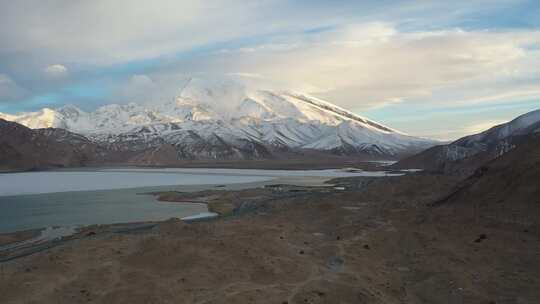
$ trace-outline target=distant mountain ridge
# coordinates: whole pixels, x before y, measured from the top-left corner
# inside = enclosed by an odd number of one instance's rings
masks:
[[[413,156],[403,159],[393,166],[394,168],[407,169],[415,168],[448,173],[471,173],[483,164],[504,154],[522,144],[530,140],[530,136],[535,136],[540,133],[540,110],[536,110],[522,115],[507,123],[495,126],[483,132],[461,138],[449,144],[435,146]]]
[[[85,112],[74,106],[68,105],[55,110],[49,109],[15,115],[0,114],[0,118],[19,123],[31,128],[59,128],[83,135],[91,141],[110,150],[143,151],[148,155],[167,150],[167,159],[255,159],[272,157],[283,151],[316,151],[338,155],[360,156],[381,159],[396,159],[413,154],[434,145],[435,141],[407,135],[316,98],[303,94],[282,91],[250,90],[234,83],[224,82],[210,86],[203,81],[194,79],[183,88],[178,97],[171,101],[145,105],[132,103],[124,105],[111,104],[99,108],[93,112]]]

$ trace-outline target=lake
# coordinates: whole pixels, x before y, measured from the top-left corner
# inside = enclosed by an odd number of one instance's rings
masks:
[[[187,217],[207,212],[206,204],[158,202],[153,195],[142,194],[154,191],[198,191],[213,188],[220,184],[220,189],[239,189],[284,181],[292,183],[315,183],[336,177],[363,176],[385,176],[390,174],[383,172],[368,172],[360,171],[350,172],[343,170],[262,170],[240,169],[141,169],[70,170],[0,174],[0,233],[56,226],[67,227],[77,227],[95,224],[106,224],[164,220],[174,217],[178,218]]]

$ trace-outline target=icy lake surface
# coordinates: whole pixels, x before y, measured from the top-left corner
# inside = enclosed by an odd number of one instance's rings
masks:
[[[158,202],[153,195],[143,194],[154,191],[197,191],[214,188],[219,184],[219,189],[234,189],[272,183],[281,178],[300,181],[316,177],[326,178],[360,176],[377,176],[396,175],[383,172],[368,172],[352,170],[310,170],[304,171],[282,170],[207,169],[105,169],[103,170],[56,171],[0,174],[0,233],[57,226],[70,228],[96,224],[107,224],[165,220],[173,217],[180,218],[197,216],[208,212],[207,206],[203,204]]]
[[[198,169],[167,168],[163,169],[109,169],[90,171],[53,171],[14,173],[0,174],[0,196],[9,196],[25,194],[37,194],[61,192],[121,189],[144,187],[178,185],[201,185],[249,183],[267,181],[282,177],[325,177],[329,178],[359,176],[385,176],[391,174],[381,171],[373,172],[330,169],[331,170],[267,170],[245,169]]]
[[[224,181],[224,176],[205,174],[187,174],[177,173],[173,174],[156,171],[140,170],[130,172],[126,171],[124,172],[105,170],[107,171],[84,171],[76,172],[64,171],[15,173],[7,174],[0,174],[0,196],[13,195],[79,191],[100,190],[119,189],[156,186],[175,185],[196,185],[200,184],[235,183],[242,183],[262,181],[272,179],[268,177],[250,176],[228,176]]]

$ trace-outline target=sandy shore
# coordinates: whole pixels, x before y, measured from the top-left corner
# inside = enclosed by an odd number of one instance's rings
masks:
[[[526,228],[511,223],[495,224],[487,218],[473,218],[468,207],[434,207],[427,205],[452,189],[456,181],[451,177],[413,174],[403,177],[342,179],[337,181],[345,190],[325,188],[301,189],[284,188],[246,189],[235,191],[210,191],[188,194],[195,198],[230,204],[230,214],[215,220],[189,223],[173,220],[135,229],[88,229],[76,239],[16,260],[0,264],[0,303],[435,303],[538,303],[540,299],[540,279],[537,274],[540,269],[540,235],[536,225]],[[173,199],[187,199],[179,196]]]
[[[37,237],[40,233],[41,229],[35,229],[33,230],[29,230],[11,233],[0,234],[0,247],[11,244],[24,241],[27,240]]]

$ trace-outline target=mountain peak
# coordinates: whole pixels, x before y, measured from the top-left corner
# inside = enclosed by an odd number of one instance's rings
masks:
[[[70,117],[75,118],[85,114],[81,109],[76,106],[72,104],[67,104],[57,109],[56,111],[66,117]]]
[[[192,141],[196,138],[207,142],[200,147],[228,144],[234,146],[240,143],[250,142],[257,145],[286,147],[288,149],[306,149],[325,150],[334,153],[363,153],[385,155],[393,157],[433,145],[434,141],[412,137],[358,115],[320,99],[296,92],[251,88],[233,81],[223,80],[210,82],[198,79],[190,79],[180,90],[180,94],[174,101],[160,104],[112,104],[103,106],[92,112],[85,112],[72,105],[67,105],[56,110],[46,109],[36,112],[3,117],[33,128],[56,127],[83,134],[99,140],[107,140],[122,141],[128,139],[149,144],[155,140],[164,141],[176,146],[183,145],[184,140]]]

